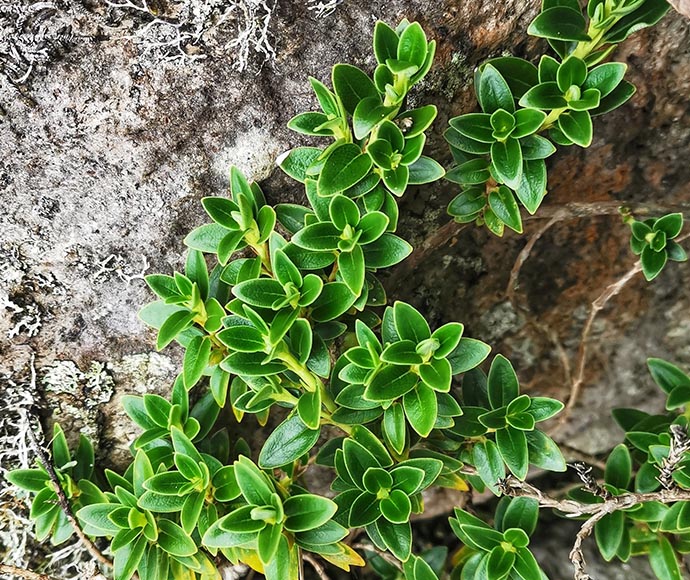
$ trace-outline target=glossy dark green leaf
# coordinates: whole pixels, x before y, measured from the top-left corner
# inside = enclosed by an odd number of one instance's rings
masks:
[[[137,540],[127,544],[115,552],[113,560],[113,575],[120,580],[129,580],[134,574],[144,554],[147,544],[146,538],[140,536]]]
[[[650,246],[645,246],[642,252],[640,259],[642,270],[646,280],[650,281],[654,279],[659,275],[666,263],[668,258],[666,251],[664,250],[657,252],[653,250]]]
[[[444,358],[439,359],[433,359],[419,367],[419,374],[421,379],[428,387],[438,392],[446,393],[450,390],[452,374],[452,368],[450,362]]]
[[[406,189],[409,182],[410,174],[410,170],[408,166],[403,165],[399,165],[392,169],[384,169],[383,172],[382,178],[385,185],[391,192],[397,196],[402,196]]]
[[[353,114],[359,102],[365,98],[378,97],[378,92],[375,86],[369,77],[360,69],[352,65],[339,63],[334,66],[332,72],[332,79],[334,90],[340,99],[345,109],[349,114]]]
[[[482,109],[486,113],[492,113],[500,108],[512,113],[515,109],[514,99],[508,84],[499,71],[490,63],[484,66],[481,70],[479,83],[477,89],[477,96]]]
[[[523,230],[519,207],[511,190],[505,186],[501,186],[496,190],[492,191],[489,195],[488,199],[489,205],[498,218],[509,227],[518,233],[522,233]]]
[[[627,81],[623,80],[612,92],[605,97],[601,98],[599,106],[589,113],[593,116],[601,115],[609,112],[619,107],[630,99],[634,94],[636,90],[635,86]]]
[[[669,4],[662,0],[645,0],[638,9],[626,15],[613,25],[606,33],[604,37],[607,42],[617,43],[621,42],[635,32],[642,29],[656,24],[667,13],[670,8]]]
[[[509,138],[504,142],[497,141],[491,145],[491,156],[492,166],[498,178],[511,188],[516,189],[520,184],[522,173],[523,158],[519,141],[515,139]]]
[[[353,118],[353,128],[356,139],[364,139],[372,130],[376,125],[385,119],[397,109],[391,106],[383,106],[380,96],[365,98],[358,103],[354,111]]]
[[[552,80],[547,82],[543,82],[529,90],[520,100],[519,104],[524,107],[532,107],[536,109],[541,109],[548,110],[566,107],[567,103],[557,83]]]
[[[363,247],[365,262],[368,268],[387,268],[400,262],[408,256],[412,251],[412,247],[405,241],[396,235],[389,233],[384,233],[379,239]]]
[[[324,196],[330,196],[350,188],[367,175],[372,165],[370,156],[362,152],[358,146],[351,143],[346,143],[335,148],[327,158],[318,179],[318,194]]]
[[[331,135],[332,131],[320,127],[329,121],[327,114],[316,112],[305,112],[297,115],[290,120],[287,125],[290,129],[296,132],[308,135],[315,135],[319,136],[327,135]]]
[[[318,298],[312,305],[312,319],[317,322],[326,322],[337,318],[346,312],[354,303],[356,296],[350,290],[346,284],[339,282],[331,282],[324,285]]]
[[[491,350],[490,346],[478,340],[469,338],[461,338],[458,346],[447,356],[448,360],[451,364],[453,375],[466,372],[476,367],[487,358]]]
[[[377,62],[381,64],[392,58],[397,58],[398,50],[398,34],[386,24],[379,20],[374,27],[373,44],[374,52]]]
[[[165,321],[159,329],[156,346],[159,351],[167,346],[181,333],[191,325],[197,314],[186,309],[179,311],[173,312]]]
[[[306,426],[310,429],[318,429],[320,425],[321,399],[320,393],[319,391],[303,393],[299,399],[297,407],[299,417]]]
[[[541,128],[542,125],[546,118],[546,113],[537,109],[525,108],[517,111],[514,116],[515,120],[515,128],[511,134],[512,137],[516,139],[521,139],[534,133]]]
[[[436,395],[433,389],[420,382],[413,390],[407,392],[403,398],[403,405],[406,417],[411,427],[422,437],[428,437],[432,430],[436,421],[438,410]]]
[[[518,479],[522,480],[526,477],[529,465],[528,450],[527,440],[524,432],[509,426],[504,429],[501,429],[496,432],[496,443],[502,457],[509,469]]]
[[[627,489],[632,476],[632,462],[630,454],[627,448],[624,444],[620,444],[613,449],[607,460],[604,478],[606,483],[620,489]]]
[[[493,408],[498,408],[508,404],[519,395],[519,384],[517,376],[509,360],[499,354],[494,359],[491,365],[488,377],[488,393],[490,402]]]
[[[408,182],[409,185],[420,185],[434,182],[443,177],[445,171],[441,165],[433,159],[425,156],[422,156],[413,163],[414,164],[408,166],[409,173]]]
[[[409,523],[399,524],[394,524],[383,518],[376,520],[376,528],[386,546],[395,557],[402,561],[408,560],[411,552],[412,536],[411,527]]]
[[[618,549],[623,536],[625,521],[625,515],[621,510],[604,515],[594,526],[595,537],[597,545],[603,557],[607,561],[611,561],[615,555]]]
[[[365,264],[363,251],[361,245],[355,245],[351,252],[341,252],[338,256],[337,261],[339,272],[343,280],[351,292],[358,297],[361,292],[364,284],[365,272]]]
[[[683,576],[680,570],[677,557],[671,544],[667,538],[663,536],[659,536],[656,541],[649,544],[649,561],[652,569],[658,578],[663,578],[666,580],[681,580]]]
[[[504,463],[498,448],[496,444],[491,440],[483,441],[475,444],[472,450],[472,460],[481,479],[494,494],[498,495],[497,481],[505,477]]]
[[[683,372],[679,367],[661,359],[655,358],[648,358],[647,365],[650,373],[655,382],[665,393],[670,394],[673,390],[679,386],[690,386],[690,377]]]
[[[211,352],[211,340],[207,337],[195,337],[189,344],[185,353],[183,368],[183,376],[185,388],[190,389],[199,381],[208,363]]]
[[[580,11],[566,6],[554,6],[543,11],[533,20],[528,29],[528,34],[539,37],[550,39],[565,41],[589,41],[590,37],[586,33],[586,23],[584,18]]]
[[[523,166],[523,170],[519,186],[515,192],[516,196],[532,216],[539,207],[547,192],[547,177],[546,166],[543,160],[539,159],[537,160],[525,160]],[[542,140],[551,145],[546,139]]]
[[[364,397],[370,401],[379,401],[383,402],[397,399],[414,388],[418,381],[418,376],[411,372],[407,366],[390,365],[385,367],[376,374],[365,390]]]
[[[312,494],[299,494],[288,498],[283,504],[286,518],[285,523],[285,529],[292,532],[305,532],[319,527],[323,525],[335,514],[337,507],[332,500]]]
[[[279,157],[276,162],[284,172],[297,181],[304,183],[307,178],[307,169],[313,165],[322,153],[321,149],[313,147],[298,147],[287,152]]]
[[[562,454],[558,446],[552,439],[540,431],[535,430],[526,433],[529,456],[529,463],[546,470],[561,472],[566,470],[566,464]]]
[[[560,115],[558,119],[558,126],[565,136],[574,143],[586,148],[591,144],[593,135],[592,119],[588,111],[570,111]]]
[[[235,352],[224,359],[220,364],[221,368],[229,373],[245,376],[261,376],[277,374],[287,369],[284,364],[275,360],[268,362],[265,361],[266,356],[262,353],[253,353]]]
[[[226,228],[217,224],[206,224],[195,229],[186,236],[184,243],[190,248],[206,253],[216,253],[221,240],[231,231]]]
[[[557,71],[557,83],[559,88],[562,93],[566,93],[572,85],[579,87],[584,83],[587,76],[587,65],[578,57],[571,55],[562,62]]]
[[[383,436],[387,443],[398,455],[404,451],[407,437],[407,431],[402,403],[396,402],[385,410],[382,426]]]
[[[510,56],[491,59],[486,62],[496,69],[506,81],[514,98],[519,99],[528,90],[539,82],[537,68],[531,63],[524,59]]]
[[[318,439],[320,430],[308,428],[298,415],[293,415],[281,423],[268,437],[259,455],[259,465],[263,468],[274,468],[289,464],[308,452],[315,444]]]
[[[620,83],[623,79],[627,68],[627,64],[614,62],[602,64],[590,70],[582,87],[584,89],[589,89],[593,88],[599,90],[601,98],[603,98],[610,94]]]

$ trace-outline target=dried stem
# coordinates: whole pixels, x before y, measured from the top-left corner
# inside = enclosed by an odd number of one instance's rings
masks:
[[[80,540],[95,559],[102,564],[112,568],[113,564],[109,559],[105,557],[94,543],[84,534],[73,513],[71,507],[63,489],[51,459],[39,443],[33,431],[29,428],[28,433],[31,445],[33,449],[49,476],[57,494],[58,503]]]
[[[530,238],[527,243],[521,251],[518,256],[511,271],[509,281],[506,290],[506,295],[509,301],[513,303],[519,275],[522,267],[529,257],[532,250],[539,239],[555,224],[560,220],[554,216],[535,232]]]
[[[679,212],[690,216],[690,205],[684,203],[678,204],[655,204],[619,201],[602,201],[589,203],[577,202],[541,207],[536,215],[528,215],[523,217],[523,221],[530,221],[536,219],[544,219],[553,220],[557,222],[599,216],[618,216],[622,208],[641,217],[646,217],[673,212]],[[440,227],[418,245],[405,262],[405,268],[398,268],[394,274],[389,278],[391,287],[403,282],[403,279],[429,256],[443,246],[456,244],[459,233],[469,225],[461,224],[451,220]]]
[[[399,570],[403,570],[401,564],[392,554],[382,551],[377,548],[372,544],[366,543],[358,543],[351,546],[354,550],[364,550],[374,552],[388,563],[392,565]]]
[[[302,556],[303,560],[310,564],[315,571],[318,576],[321,580],[329,580],[328,576],[325,569],[322,564],[308,553],[303,553]]]
[[[676,484],[673,480],[673,473],[683,458],[683,456],[690,448],[690,441],[687,430],[680,425],[672,424],[670,427],[672,437],[668,456],[663,459],[660,469],[660,474],[657,479],[661,484],[664,489],[670,489]]]
[[[600,311],[604,309],[610,300],[619,294],[623,289],[642,269],[641,262],[638,260],[629,271],[624,274],[620,279],[606,287],[602,293],[592,302],[590,312],[582,330],[575,367],[575,376],[571,386],[570,394],[565,408],[555,429],[559,429],[566,423],[578,400],[584,380],[589,338],[596,318]],[[679,243],[690,237],[690,234],[686,234],[674,240]]]
[[[0,564],[0,573],[7,574],[18,577],[24,578],[28,580],[51,580],[50,576],[43,574],[38,573],[22,568],[10,565]]]
[[[585,561],[581,547],[582,543],[591,533],[595,523],[608,514],[627,509],[637,504],[654,501],[666,504],[678,501],[690,501],[690,490],[674,489],[664,489],[657,492],[645,493],[626,493],[616,496],[610,496],[600,503],[586,504],[570,499],[559,500],[549,496],[530,484],[510,476],[499,482],[499,489],[506,495],[513,497],[528,497],[536,500],[541,507],[551,508],[563,513],[567,517],[572,518],[587,515],[591,516],[582,525],[578,533],[572,550],[570,554],[570,559],[575,569],[574,580],[591,580],[590,576],[585,572]]]

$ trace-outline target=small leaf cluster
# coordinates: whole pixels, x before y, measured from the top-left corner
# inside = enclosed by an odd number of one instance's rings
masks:
[[[34,524],[37,541],[45,541],[48,537],[53,545],[62,544],[72,536],[74,531],[59,503],[55,487],[48,472],[42,465],[35,468],[14,470],[7,473],[7,481],[32,494],[30,517]],[[53,464],[57,477],[70,505],[77,507],[88,504],[102,495],[94,480],[94,448],[90,441],[81,434],[77,448],[71,453],[63,429],[55,423],[51,448]]]
[[[473,580],[477,578],[486,578],[492,580],[504,580],[510,578],[516,580],[534,580],[546,577],[528,547],[531,536],[536,529],[539,509],[538,501],[530,498],[510,498],[504,497],[498,503],[493,527],[463,509],[455,508],[455,518],[450,518],[451,529],[467,548],[467,553],[463,555],[463,563],[456,568],[453,577],[462,580]]]
[[[556,151],[555,145],[589,147],[593,137],[592,117],[609,112],[625,103],[634,93],[635,87],[623,79],[626,69],[623,63],[602,63],[622,41],[635,31],[658,22],[670,8],[664,0],[590,0],[583,14],[578,0],[543,0],[541,12],[530,25],[528,34],[547,39],[559,58],[543,55],[537,66],[526,60],[510,56],[492,59],[480,66],[475,75],[475,88],[482,112],[465,114],[452,119],[445,136],[457,165],[447,173],[447,179],[461,185],[463,191],[450,202],[448,213],[461,223],[477,221],[499,237],[506,227],[522,234],[521,204],[531,215],[536,212],[547,192],[547,174],[545,160]]]
[[[403,569],[401,570],[375,552],[367,550],[365,554],[368,564],[381,580],[437,580],[442,577],[448,555],[448,548],[444,546],[435,546],[416,556],[411,556],[403,565]]]
[[[428,41],[419,23],[403,20],[395,30],[379,20],[375,26],[373,44],[377,65],[372,78],[359,68],[348,64],[338,64],[332,69],[332,90],[312,77],[310,81],[322,111],[298,114],[287,124],[292,130],[308,135],[330,137],[335,141],[325,148],[301,147],[289,151],[278,161],[283,170],[309,188],[311,183],[320,196],[327,197],[340,194],[352,199],[361,198],[366,205],[381,207],[382,199],[388,199],[390,194],[401,196],[408,186],[430,183],[442,177],[445,172],[436,161],[421,154],[426,140],[424,133],[436,116],[436,107],[429,105],[414,109],[402,110],[410,88],[423,79],[430,69],[435,52],[436,41]]]
[[[442,461],[428,457],[413,458],[396,463],[378,438],[365,427],[359,426],[354,428],[350,436],[342,440],[329,458],[321,457],[320,463],[334,467],[337,475],[332,484],[332,489],[339,492],[334,499],[339,508],[335,520],[351,528],[364,527],[372,542],[381,550],[388,550],[402,562],[410,559],[412,543],[412,532],[409,520],[412,513],[420,513],[424,510],[421,493],[435,482],[443,467]]]
[[[361,322],[356,325],[357,345],[344,352],[336,365],[339,382],[343,387],[336,396],[336,403],[342,407],[334,416],[344,423],[358,424],[382,417],[382,435],[390,450],[398,456],[403,456],[410,445],[410,428],[420,437],[428,437],[433,428],[442,429],[452,426],[454,417],[461,415],[462,411],[450,392],[452,375],[467,371],[481,363],[490,351],[490,347],[482,342],[462,337],[463,325],[458,323],[445,324],[432,333],[426,320],[414,307],[402,302],[398,302],[384,311],[381,328],[381,340]]]
[[[319,553],[342,563],[343,557],[358,562],[341,542],[348,530],[331,520],[337,505],[329,499],[311,494],[298,487],[283,485],[261,470],[246,456],[243,441],[234,449],[243,453],[234,462],[229,463],[230,446],[226,430],[219,430],[210,437],[199,433],[188,436],[170,419],[169,428],[158,438],[139,438],[135,444],[135,460],[122,476],[108,470],[105,474],[112,491],[102,492],[76,513],[86,534],[111,538],[110,548],[114,556],[114,575],[117,580],[127,580],[136,572],[141,579],[168,577],[197,577],[203,580],[220,578],[214,560],[220,552],[231,562],[246,561],[275,580],[289,578],[299,549]],[[174,390],[175,405],[156,395],[128,396],[124,406],[132,419],[145,429],[161,419],[165,410],[187,423],[187,411],[186,391],[180,379]]]
[[[649,493],[664,489],[690,490],[690,458],[687,445],[688,420],[685,411],[690,399],[690,377],[676,366],[664,360],[652,358],[648,360],[648,367],[655,382],[667,395],[666,407],[669,413],[662,415],[653,415],[634,409],[615,409],[614,419],[626,431],[626,442],[615,447],[608,456],[603,477],[603,484],[599,490],[592,490],[582,487],[569,492],[569,497],[583,503],[600,503],[607,497],[613,497],[632,492]],[[615,558],[626,563],[633,556],[646,556],[658,579],[681,578],[680,563],[683,555],[690,552],[690,501],[679,501],[668,504],[657,501],[646,501],[624,510],[614,511],[603,516],[593,527],[596,544],[604,559],[610,561]],[[667,464],[673,448],[677,456],[671,465]],[[680,433],[680,438],[673,432]]]
[[[679,262],[688,261],[687,253],[674,239],[680,234],[683,224],[683,216],[679,213],[672,213],[656,219],[652,218],[641,221],[631,218],[627,220],[631,228],[630,246],[634,254],[640,256],[640,261],[643,273],[647,281],[651,281],[659,275],[669,260]]]
[[[536,428],[536,423],[549,419],[561,411],[563,407],[562,402],[546,397],[533,397],[520,393],[518,379],[510,362],[501,355],[497,355],[492,362],[488,377],[479,368],[467,373],[463,380],[463,415],[457,418],[449,433],[457,436],[462,441],[463,449],[460,459],[474,466],[479,477],[469,478],[474,487],[481,489],[486,485],[493,493],[498,494],[497,482],[505,477],[505,466],[518,479],[524,480],[530,465],[553,471],[564,471],[566,467],[563,457],[556,443],[544,433]]]

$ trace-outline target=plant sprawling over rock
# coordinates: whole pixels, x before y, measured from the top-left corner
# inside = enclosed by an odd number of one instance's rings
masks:
[[[355,66],[336,64],[331,86],[309,79],[321,111],[297,114],[288,125],[297,132],[332,140],[323,147],[297,147],[280,158],[279,167],[304,186],[308,204],[268,204],[260,187],[231,167],[229,196],[201,200],[212,222],[196,228],[185,239],[188,250],[184,272],[150,275],[145,280],[159,299],[141,310],[142,321],[157,329],[159,350],[176,341],[185,349],[183,367],[167,398],[152,394],[123,397],[124,410],[142,431],[131,447],[133,461],[124,473],[94,470],[94,449],[83,436],[73,453],[59,425],[54,428],[51,463],[9,473],[10,481],[34,494],[31,512],[38,538],[62,544],[77,526],[83,540],[106,538],[114,580],[220,579],[223,565],[242,562],[273,580],[302,579],[304,562],[318,557],[345,570],[366,564],[349,540],[365,533],[368,548],[362,553],[384,580],[484,579],[536,580],[546,577],[528,547],[542,506],[586,518],[572,556],[577,578],[586,578],[580,543],[591,531],[605,560],[646,554],[659,579],[680,578],[678,554],[690,553],[690,442],[687,431],[690,378],[670,363],[650,358],[652,378],[668,394],[667,413],[658,416],[624,408],[614,414],[627,439],[609,454],[602,483],[578,465],[583,485],[563,500],[553,499],[525,482],[531,468],[565,472],[566,464],[557,443],[539,427],[564,408],[558,400],[521,393],[517,374],[508,359],[498,354],[482,369],[491,347],[465,335],[462,323],[452,321],[433,329],[419,311],[404,302],[389,303],[377,273],[404,260],[413,249],[397,232],[399,199],[409,186],[434,182],[445,175],[442,166],[422,153],[436,107],[405,108],[407,92],[429,72],[436,48],[418,24],[404,20],[394,29],[379,21],[374,29],[375,70],[372,77]],[[620,106],[633,94],[620,63],[602,63],[631,32],[659,20],[668,7],[659,0],[590,0],[584,16],[577,1],[547,0],[528,32],[548,39],[559,59],[543,56],[538,67],[516,57],[493,58],[478,69],[475,80],[481,111],[452,119],[446,135],[457,164],[446,176],[464,187],[449,209],[460,221],[479,220],[501,236],[504,226],[523,231],[516,198],[533,214],[546,194],[546,162],[556,145],[590,145],[593,116]],[[491,525],[459,506],[449,523],[463,546],[449,558],[442,547],[415,555],[411,519],[424,511],[424,492],[433,486],[490,492],[501,497]],[[678,239],[684,219],[678,213],[640,222],[626,215],[645,276],[651,281],[669,260],[687,259]],[[231,413],[237,421],[278,422],[260,449],[250,449],[244,439],[231,439],[227,426]],[[314,463],[332,470],[331,498],[310,491],[304,476]]]

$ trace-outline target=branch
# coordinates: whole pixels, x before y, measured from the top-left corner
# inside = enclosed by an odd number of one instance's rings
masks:
[[[14,576],[20,577],[29,580],[53,580],[47,575],[38,573],[25,569],[10,565],[0,564],[0,573],[7,574]]]
[[[324,567],[313,557],[308,553],[302,553],[303,560],[310,564],[320,579],[321,580],[329,580]]]
[[[559,419],[558,428],[565,424],[573,410],[578,400],[584,379],[589,339],[594,322],[600,311],[603,310],[610,300],[619,294],[623,289],[638,273],[642,271],[641,262],[638,260],[631,269],[627,272],[617,281],[609,285],[591,304],[591,309],[582,331],[575,368],[576,374],[571,386],[570,394],[565,408]]]
[[[629,271],[624,274],[619,280],[607,286],[601,294],[592,302],[590,312],[582,331],[575,368],[576,374],[571,386],[570,394],[565,408],[554,430],[558,430],[566,423],[578,400],[584,380],[585,369],[587,357],[588,344],[593,324],[599,312],[605,308],[609,301],[619,294],[623,289],[642,269],[641,262],[638,260]],[[690,232],[674,240],[679,243],[690,237]]]
[[[402,567],[400,562],[391,554],[385,551],[380,550],[372,544],[366,543],[358,543],[351,546],[353,549],[358,550],[356,549],[367,551],[374,552],[388,563],[394,566],[398,570],[402,571]]]
[[[511,271],[509,281],[506,290],[506,295],[509,301],[513,303],[519,275],[522,267],[527,260],[533,248],[537,242],[553,225],[559,221],[557,217],[553,217],[533,234],[519,254]]]
[[[620,216],[620,208],[642,217],[646,217],[673,212],[680,212],[686,217],[690,216],[690,205],[686,203],[672,204],[656,204],[620,201],[603,201],[589,203],[577,202],[541,207],[536,215],[527,215],[523,217],[523,221],[529,221],[539,219],[562,221],[601,216]],[[430,254],[447,245],[454,245],[457,241],[457,237],[469,224],[460,224],[452,220],[440,227],[418,244],[415,249],[405,262],[405,268],[398,268],[389,278],[389,284],[394,286],[403,281],[410,271],[414,271],[417,266],[425,261]]]
[[[97,546],[84,534],[73,513],[51,459],[46,452],[41,446],[37,440],[33,430],[29,427],[28,432],[31,446],[48,474],[55,489],[57,495],[58,503],[80,540],[92,556],[102,564],[111,568],[113,567],[113,563],[101,553]]]
[[[586,504],[570,499],[559,500],[549,496],[530,484],[520,481],[511,475],[499,482],[499,489],[506,495],[512,497],[526,497],[538,501],[540,507],[550,508],[563,513],[566,517],[573,518],[585,515],[591,516],[582,525],[578,533],[572,550],[570,554],[570,559],[575,569],[574,580],[591,580],[590,576],[585,572],[585,560],[581,547],[583,542],[591,533],[596,523],[605,516],[614,512],[627,509],[637,504],[654,501],[666,504],[681,501],[690,501],[690,490],[674,489],[663,489],[657,492],[645,493],[625,493],[621,495],[608,497],[600,503]]]

